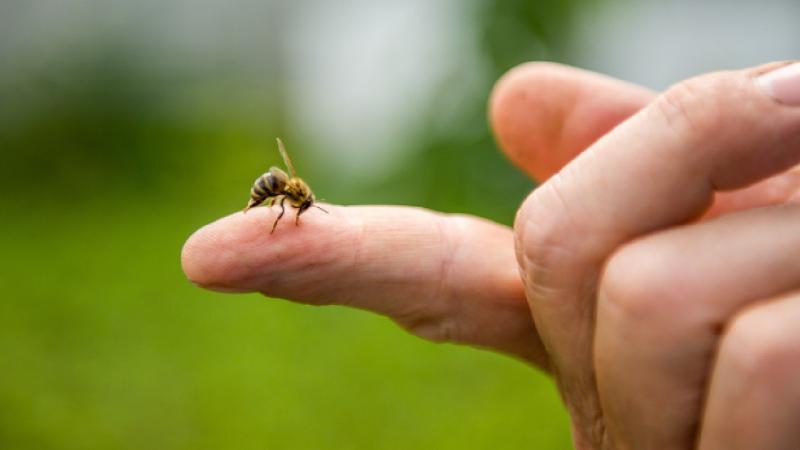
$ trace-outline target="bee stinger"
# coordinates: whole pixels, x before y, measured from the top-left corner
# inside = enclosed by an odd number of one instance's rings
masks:
[[[250,192],[250,198],[244,212],[265,202],[271,207],[280,196],[279,203],[281,210],[273,225],[270,233],[273,233],[285,210],[284,203],[287,199],[290,205],[297,209],[295,224],[299,224],[299,216],[312,206],[321,210],[327,214],[326,210],[315,204],[315,196],[307,183],[297,176],[294,167],[281,139],[277,138],[278,147],[285,164],[289,170],[289,174],[274,166],[255,180]]]

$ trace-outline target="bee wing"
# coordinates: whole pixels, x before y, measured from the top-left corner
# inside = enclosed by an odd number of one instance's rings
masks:
[[[295,169],[282,141],[280,138],[276,138],[279,150],[284,161],[284,162],[288,169],[292,178],[297,177]]]

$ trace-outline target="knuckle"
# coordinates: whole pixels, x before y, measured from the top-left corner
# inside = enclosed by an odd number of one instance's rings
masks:
[[[465,343],[471,338],[462,328],[463,313],[452,275],[453,256],[461,245],[460,238],[463,234],[463,229],[454,229],[462,226],[462,221],[457,218],[446,220],[440,216],[436,222],[436,227],[438,231],[438,241],[441,246],[442,256],[439,262],[438,274],[433,281],[423,307],[414,307],[402,312],[395,312],[393,319],[410,332],[432,342],[442,342]]]
[[[553,271],[564,264],[574,254],[569,245],[575,233],[575,225],[570,219],[570,207],[561,191],[562,180],[560,175],[556,175],[529,196],[518,213],[515,222],[517,254],[521,267],[525,270],[528,280],[534,286],[546,286]]]
[[[747,87],[751,85],[741,72],[718,72],[684,80],[670,87],[652,103],[652,111],[673,130],[683,135],[702,137],[703,134],[716,133],[725,126],[730,127],[731,120],[740,121],[752,116],[745,112],[750,108],[742,108],[742,104],[750,104],[753,90]]]
[[[716,115],[711,107],[713,104],[715,84],[707,78],[696,78],[682,81],[674,85],[656,99],[653,105],[653,110],[671,129],[678,133],[683,134],[712,129]]]
[[[754,382],[775,381],[794,378],[800,370],[800,345],[792,328],[781,319],[766,312],[755,309],[743,313],[735,317],[730,324],[723,338],[720,357],[726,359],[745,380]]]

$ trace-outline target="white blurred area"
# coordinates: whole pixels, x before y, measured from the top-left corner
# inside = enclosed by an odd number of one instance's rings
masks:
[[[85,44],[107,39],[121,40],[141,54],[144,63],[168,73],[181,73],[172,80],[174,92],[202,96],[203,91],[231,89],[231,95],[251,96],[261,102],[283,101],[291,133],[303,137],[303,152],[313,152],[331,169],[353,178],[379,178],[404,157],[420,127],[437,125],[424,123],[434,92],[443,114],[458,114],[460,97],[488,82],[476,40],[474,0],[349,0],[337,2],[321,0],[278,1],[234,0],[223,2],[208,0],[14,0],[0,2],[0,76],[14,71],[24,76],[26,68],[79,58],[92,49]],[[800,58],[800,1],[794,0],[672,0],[606,0],[581,10],[575,20],[575,31],[569,39],[570,62],[660,90],[681,78],[711,70],[741,67],[779,59]],[[275,82],[281,87],[277,97],[263,94]],[[237,74],[225,84],[227,67],[236,67]],[[193,71],[212,75],[193,77]]]
[[[669,0],[603,0],[594,7],[581,10],[576,19],[576,29],[571,40],[573,57],[581,66],[638,83],[660,91],[676,82],[705,72],[754,66],[772,61],[800,59],[800,0]]]
[[[308,137],[311,148],[318,149],[317,157],[329,167],[349,176],[364,179],[380,177],[398,163],[414,140],[415,130],[428,125],[420,122],[427,119],[432,97],[453,103],[469,92],[480,78],[481,67],[471,27],[469,2],[462,0],[396,0],[392,1],[352,0],[343,2],[309,1],[295,3],[286,28],[287,104],[290,122],[299,128],[297,134]],[[448,108],[438,105],[437,111],[447,112]],[[437,117],[436,121],[446,121],[448,117]]]

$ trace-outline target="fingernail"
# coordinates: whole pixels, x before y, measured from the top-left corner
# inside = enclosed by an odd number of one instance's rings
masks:
[[[784,104],[792,106],[800,106],[800,63],[795,63],[788,65],[767,73],[758,77],[757,82],[766,93],[777,101]]]

